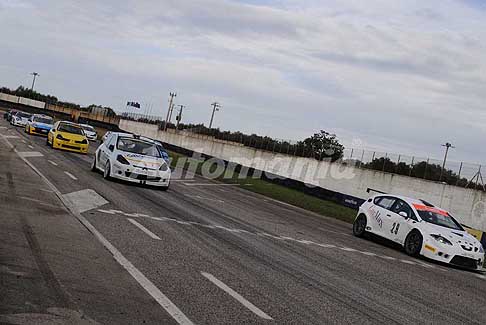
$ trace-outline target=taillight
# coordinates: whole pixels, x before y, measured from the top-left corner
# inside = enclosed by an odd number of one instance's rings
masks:
[[[122,164],[126,165],[130,165],[130,164],[127,159],[122,156],[123,155],[118,155],[117,157],[117,161],[121,163]]]

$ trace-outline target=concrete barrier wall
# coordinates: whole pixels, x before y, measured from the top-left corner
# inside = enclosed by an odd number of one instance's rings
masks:
[[[361,169],[341,164],[300,157],[289,156],[226,143],[211,141],[201,136],[184,133],[165,132],[158,130],[158,126],[126,120],[120,120],[120,129],[154,138],[173,145],[235,163],[251,168],[293,179],[340,193],[364,199],[368,198],[370,194],[366,192],[368,187],[390,193],[425,199],[451,212],[462,223],[474,228],[486,231],[486,192],[463,188],[426,180],[366,169]]]

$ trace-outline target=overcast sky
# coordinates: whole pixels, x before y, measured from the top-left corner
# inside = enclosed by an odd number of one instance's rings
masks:
[[[451,160],[465,160],[486,163],[486,6],[482,0],[402,0],[262,0],[232,1],[226,0],[116,1],[52,1],[0,0],[0,85],[16,88],[19,84],[30,86],[32,70],[41,73],[36,85],[38,91],[55,95],[61,99],[86,105],[94,103],[123,109],[126,101],[139,101],[154,113],[165,116],[169,91],[177,91],[177,104],[188,105],[184,121],[209,123],[211,104],[215,99],[224,106],[215,119],[215,125],[224,129],[239,130],[293,140],[302,139],[321,129],[336,133],[344,144],[393,152],[438,157],[442,156],[442,143],[449,141],[458,147],[451,152]]]

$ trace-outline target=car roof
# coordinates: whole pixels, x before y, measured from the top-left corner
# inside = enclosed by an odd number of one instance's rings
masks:
[[[399,195],[389,194],[379,194],[374,196],[375,197],[387,196],[397,198],[402,200],[413,206],[415,204],[423,205],[431,207],[435,207],[440,209],[442,210],[444,210],[422,199],[411,198],[409,197]]]
[[[155,144],[157,144],[159,143],[155,140],[147,137],[134,134],[130,133],[120,132],[112,132],[112,134],[122,137],[133,138],[138,139]]]
[[[48,115],[42,114],[34,114],[31,116],[36,117],[44,117],[53,119],[52,118],[52,117]]]

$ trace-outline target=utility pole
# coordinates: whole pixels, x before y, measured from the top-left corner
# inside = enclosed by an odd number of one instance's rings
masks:
[[[40,75],[36,72],[34,72],[30,74],[33,75],[33,79],[31,89],[32,92],[34,89],[35,81],[37,76],[38,76]]]
[[[182,118],[182,114],[183,110],[185,107],[184,105],[178,105],[179,107],[179,112],[176,118],[177,123],[176,124],[176,130],[178,130],[179,124]]]
[[[210,130],[212,127],[212,125],[214,117],[215,111],[219,111],[219,108],[221,108],[221,105],[219,103],[215,102],[210,105],[214,108],[213,109],[210,122],[209,127]]]
[[[443,174],[445,169],[446,159],[447,161],[448,152],[450,148],[456,148],[450,143],[448,142],[444,144],[441,146],[446,147],[446,149],[445,153],[442,167],[440,175],[439,182],[442,180]]]
[[[169,97],[170,95],[169,105],[167,114],[164,125],[164,129],[162,129],[166,132],[169,121],[169,116],[173,107],[173,101],[175,96],[176,98],[177,94],[175,93],[170,92]]]

